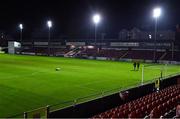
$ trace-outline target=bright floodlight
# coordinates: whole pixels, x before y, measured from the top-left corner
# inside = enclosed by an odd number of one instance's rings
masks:
[[[97,24],[100,22],[101,18],[99,14],[95,14],[93,17],[93,21],[96,25]]]
[[[152,35],[150,33],[149,35],[149,39],[152,39]]]
[[[19,27],[22,31],[23,27],[23,24],[19,24]]]
[[[153,11],[153,17],[156,18],[160,17],[161,13],[161,9],[159,8],[155,8]]]
[[[48,20],[50,21],[47,21],[47,25],[50,29],[52,26],[52,21]]]

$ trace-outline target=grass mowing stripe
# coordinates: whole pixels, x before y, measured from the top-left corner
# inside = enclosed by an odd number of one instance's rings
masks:
[[[71,102],[76,99],[84,97],[89,97],[85,100],[90,100],[97,97],[90,97],[90,95],[94,95],[98,93],[107,92],[113,89],[123,89],[132,86],[136,84],[140,84],[141,80],[141,71],[131,71],[133,68],[133,64],[125,62],[103,61],[90,60],[67,58],[50,57],[32,56],[10,55],[4,54],[0,54],[0,91],[1,89],[0,98],[0,117],[10,117],[13,115],[34,109],[43,106],[49,105],[60,104],[56,107],[61,107],[65,105],[63,102]],[[145,82],[154,79],[154,77],[160,75],[158,70],[145,70]],[[171,66],[167,65],[173,69],[167,70],[167,74],[171,74],[176,73],[180,71],[179,66]],[[58,67],[62,69],[59,72],[54,70]],[[158,67],[162,67],[162,65],[158,65],[154,64]],[[116,90],[113,91],[116,92]]]

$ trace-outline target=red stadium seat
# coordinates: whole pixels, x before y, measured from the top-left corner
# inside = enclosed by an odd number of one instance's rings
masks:
[[[133,118],[142,118],[146,116],[146,115],[150,115],[151,118],[159,118],[162,114],[162,116],[167,112],[168,112],[178,105],[178,101],[180,101],[180,87],[174,86],[172,86],[159,91],[160,92],[155,92],[149,95],[147,95],[138,99],[125,104],[120,106],[116,108],[114,108],[106,112],[94,117],[107,118],[128,118],[126,117]]]
[[[119,112],[119,116],[118,114],[119,118],[124,118],[125,116],[123,112]]]
[[[144,106],[142,107],[141,108],[142,116],[145,117],[147,113],[146,114],[147,110],[147,108],[148,107]]]
[[[123,115],[125,116],[126,119],[128,117],[129,111],[128,109],[127,109],[123,111]]]
[[[151,111],[150,116],[150,118],[159,118],[161,115],[158,109],[159,108],[155,108]]]
[[[164,113],[168,111],[168,106],[167,102],[162,104],[164,109]]]
[[[128,115],[128,118],[137,118],[136,111],[134,111],[132,112]]]
[[[152,109],[152,104],[148,104],[147,107],[147,113],[150,113],[153,108]]]

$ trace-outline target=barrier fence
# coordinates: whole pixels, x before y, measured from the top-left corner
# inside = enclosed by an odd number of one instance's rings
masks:
[[[118,93],[125,90],[137,87],[138,86],[142,86],[141,81],[138,82],[140,83],[131,84],[133,85],[125,88],[122,88],[122,87],[110,90],[104,91],[100,93],[98,93],[84,97],[79,98],[72,100],[64,102],[61,102],[53,105],[49,105],[33,110],[22,113],[17,114],[9,117],[7,118],[47,118],[49,117],[49,113],[54,112],[54,111],[66,108],[66,107],[75,106],[82,103],[104,97],[112,94]],[[163,80],[174,77],[180,75],[180,71],[179,73],[172,74],[167,76],[165,76],[161,78],[160,77],[158,78],[152,79],[154,80],[144,82],[143,85],[150,84],[148,83],[153,83],[158,79]]]

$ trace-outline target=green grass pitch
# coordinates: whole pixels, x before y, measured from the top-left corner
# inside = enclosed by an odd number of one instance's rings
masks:
[[[20,113],[44,106],[56,104],[95,94],[114,89],[123,88],[121,89],[141,83],[141,71],[132,71],[133,67],[132,63],[122,62],[106,61],[102,61],[88,60],[67,58],[49,57],[31,56],[27,56],[0,54],[0,117],[8,117]],[[154,65],[156,66],[146,67],[144,73],[145,81],[149,81],[156,77],[160,76],[160,69],[165,67],[163,65]],[[180,72],[180,67],[173,65],[168,65],[164,71],[163,75],[173,74],[179,72]],[[60,68],[60,71],[56,71],[56,68]]]

